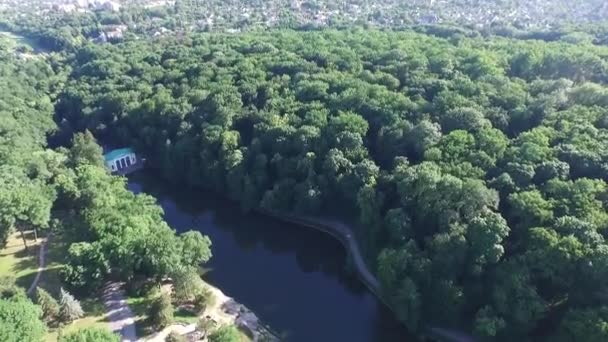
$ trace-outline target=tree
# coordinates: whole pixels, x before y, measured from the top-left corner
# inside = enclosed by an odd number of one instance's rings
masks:
[[[60,308],[59,317],[60,321],[65,323],[69,323],[80,318],[84,316],[84,312],[81,307],[80,302],[74,298],[71,294],[62,288],[61,287],[60,296]]]
[[[35,305],[23,295],[18,295],[7,299],[6,298],[0,299],[0,340],[7,342],[41,341],[46,332],[46,328],[41,319],[42,313],[41,309]]]
[[[224,325],[219,328],[211,333],[208,337],[208,342],[237,342],[241,340],[240,334],[237,328],[233,325]]]
[[[173,323],[174,317],[174,310],[173,306],[171,302],[171,298],[169,294],[163,292],[158,296],[154,298],[150,299],[152,303],[149,310],[149,318],[152,324],[158,329],[162,329],[168,326]]]
[[[83,133],[78,133],[74,135],[72,142],[72,146],[69,151],[68,156],[70,166],[75,167],[84,164],[92,165],[100,167],[104,167],[103,150],[97,143],[91,132],[87,130]]]
[[[46,291],[42,288],[38,287],[36,289],[36,299],[38,304],[42,310],[44,320],[48,323],[56,321],[59,317],[60,311],[60,306],[58,302]]]
[[[89,327],[87,328],[83,328],[73,332],[67,334],[60,337],[58,342],[121,342],[120,336],[106,329],[94,327]]]
[[[189,231],[181,234],[179,237],[181,244],[181,249],[182,263],[194,266],[199,266],[204,263],[205,263],[210,259],[212,255],[210,247],[211,247],[211,241],[207,236],[203,236],[199,231]]]
[[[595,309],[596,308],[577,309],[570,309],[566,314],[560,327],[560,333],[556,336],[559,341],[570,342],[585,340],[585,341],[594,342],[606,341],[608,337],[608,309],[605,305]]]
[[[200,313],[204,312],[204,310],[208,307],[213,306],[215,302],[215,295],[207,288],[203,288],[203,290],[195,295],[194,302],[194,306],[196,310]]]
[[[173,286],[173,290],[172,294],[177,303],[183,303],[191,301],[195,299],[197,295],[203,292],[205,286],[196,268],[192,267],[182,267],[172,274]]]
[[[72,287],[83,291],[92,289],[99,288],[109,271],[109,265],[99,243],[80,242],[71,244],[68,250],[65,267],[61,270],[61,274],[64,281]]]

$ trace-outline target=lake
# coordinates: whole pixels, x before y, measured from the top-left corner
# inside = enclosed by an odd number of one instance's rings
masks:
[[[165,221],[180,233],[192,229],[209,236],[212,241],[213,259],[205,266],[211,269],[205,279],[218,287],[225,293],[254,311],[262,321],[283,335],[285,341],[302,342],[346,341],[351,342],[371,342],[416,341],[394,317],[392,313],[370,293],[346,267],[347,255],[339,242],[318,231],[284,223],[258,214],[244,214],[238,205],[206,192],[190,189],[178,189],[146,171],[129,176],[129,189],[135,193],[144,192],[156,197],[165,212]]]

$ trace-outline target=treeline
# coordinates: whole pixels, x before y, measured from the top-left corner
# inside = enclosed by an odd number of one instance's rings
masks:
[[[55,235],[53,239],[68,244],[66,259],[57,261],[65,264],[61,268],[62,285],[77,293],[92,295],[101,288],[101,284],[111,276],[119,280],[158,283],[165,278],[196,267],[211,257],[209,239],[198,232],[189,232],[178,236],[162,219],[162,210],[150,196],[133,194],[127,190],[124,179],[110,175],[104,165],[101,150],[90,133],[76,134],[70,148],[49,149],[46,144],[47,135],[52,134],[57,128],[53,120],[53,102],[66,80],[67,70],[59,57],[18,59],[12,53],[0,48],[0,247],[4,247],[10,233],[30,231]],[[42,320],[51,317],[47,303],[54,301],[50,295],[35,298],[41,306],[34,305],[22,289],[17,287],[10,275],[2,274],[0,278],[0,341],[39,341],[44,337],[46,327]],[[103,341],[117,341],[115,335]],[[62,292],[62,298],[74,298]]]
[[[353,212],[367,229],[361,234],[385,293],[408,328],[419,330],[429,324],[465,327],[480,337],[508,340],[527,338],[570,341],[600,341],[608,338],[605,282],[608,276],[606,192],[608,145],[608,49],[603,47],[498,38],[437,37],[409,32],[392,33],[369,30],[309,32],[275,31],[267,34],[197,35],[179,40],[131,41],[111,46],[86,46],[72,57],[73,71],[56,107],[63,130],[93,130],[101,135],[136,146],[169,180],[212,189],[242,202],[244,209],[257,207],[309,215]]]

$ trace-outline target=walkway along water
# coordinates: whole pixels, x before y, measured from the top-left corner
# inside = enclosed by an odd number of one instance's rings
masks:
[[[300,217],[294,215],[280,214],[263,209],[256,210],[265,215],[273,217],[282,221],[318,230],[330,235],[340,242],[347,251],[355,267],[357,273],[360,279],[368,289],[382,301],[386,305],[390,308],[389,304],[383,297],[381,291],[381,287],[377,279],[369,270],[362,256],[356,239],[351,229],[346,224],[327,219],[317,218]]]
[[[351,229],[344,223],[333,220],[318,218],[302,217],[294,215],[282,214],[263,209],[256,209],[260,213],[272,217],[285,222],[318,230],[330,235],[339,241],[347,251],[355,268],[357,275],[364,285],[384,304],[392,311],[394,312],[393,308],[383,295],[380,283],[368,268],[362,256],[356,239]],[[448,329],[436,327],[427,327],[428,330],[434,337],[456,342],[474,342],[474,338],[465,333]]]

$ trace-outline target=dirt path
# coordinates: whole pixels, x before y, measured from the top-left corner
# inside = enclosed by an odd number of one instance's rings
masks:
[[[30,295],[34,290],[37,286],[42,274],[46,267],[46,256],[48,249],[47,245],[51,238],[51,234],[49,234],[42,242],[39,248],[38,262],[38,266],[37,273],[32,283],[28,289],[26,294]]]
[[[122,336],[121,340],[125,342],[137,341],[138,340],[135,328],[135,321],[133,313],[129,307],[124,296],[121,283],[113,282],[109,282],[104,286],[102,299],[105,307],[111,331],[118,333]]]

